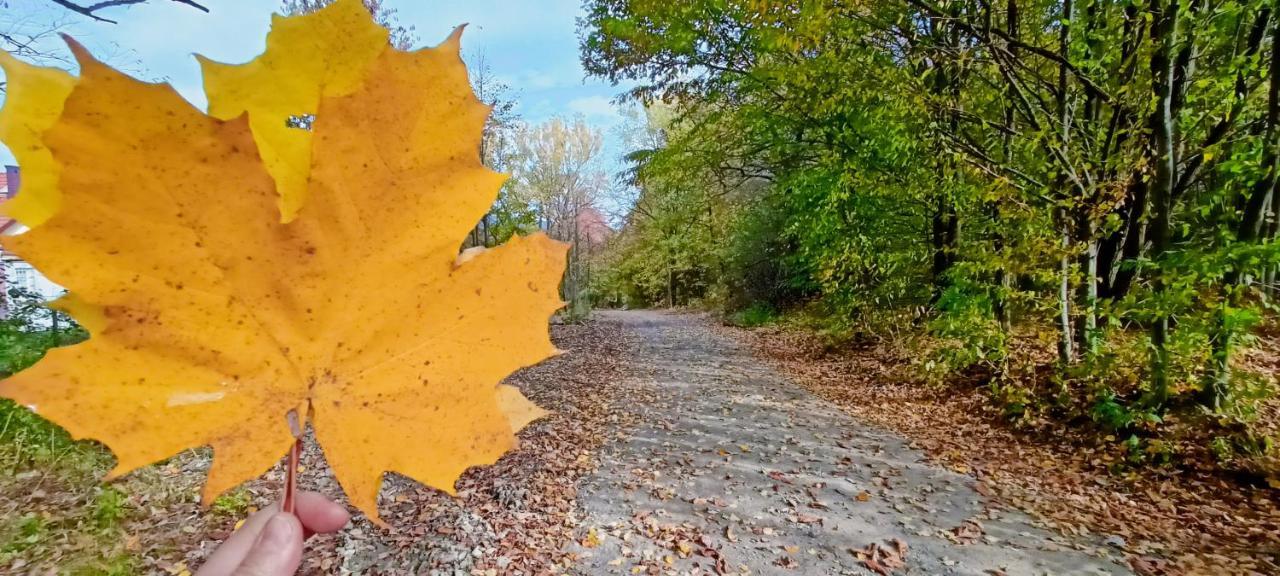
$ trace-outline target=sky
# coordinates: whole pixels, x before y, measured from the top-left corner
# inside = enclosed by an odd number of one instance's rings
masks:
[[[400,25],[413,27],[420,46],[439,44],[457,24],[469,24],[463,39],[464,58],[473,63],[481,55],[498,79],[509,86],[517,102],[516,111],[525,121],[540,122],[556,116],[569,118],[580,114],[606,135],[607,165],[622,152],[615,128],[623,119],[611,100],[620,90],[599,79],[586,79],[579,60],[575,19],[581,14],[580,0],[383,0],[386,6],[396,9]],[[172,1],[155,0],[143,5],[109,9],[99,14],[119,21],[118,25],[98,22],[70,13],[46,0],[10,0],[0,3],[0,32],[13,31],[32,33],[58,24],[102,59],[142,79],[167,82],[203,110],[205,103],[198,64],[192,55],[198,53],[220,62],[237,63],[248,61],[263,50],[272,12],[280,6],[277,0],[205,0],[209,14]],[[13,164],[13,156],[0,145],[0,163]],[[49,37],[47,47],[61,41]]]

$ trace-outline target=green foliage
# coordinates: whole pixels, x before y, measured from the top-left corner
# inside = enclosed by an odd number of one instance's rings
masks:
[[[538,213],[528,200],[515,193],[512,189],[512,185],[506,184],[500,189],[499,196],[493,207],[486,216],[488,239],[488,244],[496,246],[504,243],[516,235],[528,235],[538,230]]]
[[[222,495],[215,499],[210,509],[216,514],[226,517],[233,517],[238,518],[247,515],[253,503],[251,494],[246,490],[242,488],[237,488]]]
[[[34,512],[28,512],[17,517],[9,519],[0,528],[0,532],[4,537],[1,541],[5,542],[0,548],[0,560],[21,552],[37,544],[46,537],[48,529],[42,516]]]
[[[1090,415],[1094,421],[1108,430],[1115,432],[1126,431],[1136,427],[1141,427],[1160,423],[1160,416],[1139,406],[1135,406],[1123,404],[1111,390],[1104,390],[1098,397],[1090,411]]]
[[[97,528],[101,530],[108,530],[116,528],[129,512],[129,505],[127,496],[119,490],[109,486],[105,486],[98,491],[93,500],[91,516]]]
[[[628,221],[621,235],[614,240],[606,271],[598,277],[596,293],[618,295],[630,306],[654,305],[683,306],[714,297],[718,286],[715,282],[724,263],[722,236],[730,204],[726,187],[692,178],[696,173],[710,174],[701,163],[705,159],[700,153],[684,148],[683,127],[670,125],[660,114],[648,113],[645,125],[632,128],[652,134],[648,141],[662,148],[641,151],[632,156],[645,159],[628,176],[638,192]]]
[[[777,312],[766,304],[760,303],[756,303],[746,308],[730,314],[727,321],[732,325],[743,327],[757,327],[773,323],[777,320]]]
[[[1006,343],[1008,335],[1003,331],[994,317],[992,309],[992,300],[988,292],[982,288],[957,281],[946,288],[937,301],[936,306],[939,312],[928,324],[929,333],[943,343],[934,350],[933,357],[926,367],[930,375],[948,374],[963,371],[980,365],[995,373],[1001,369],[1007,352]]]
[[[629,96],[649,107],[648,134],[660,134],[629,156],[637,198],[620,240],[611,246],[599,291],[637,305],[700,303],[730,311],[820,309],[824,325],[845,334],[910,342],[928,379],[938,382],[984,375],[1009,417],[1028,421],[1050,415],[1135,435],[1131,461],[1156,462],[1172,447],[1159,438],[1170,410],[1246,421],[1274,384],[1274,375],[1253,372],[1239,357],[1260,327],[1274,321],[1280,202],[1280,66],[1271,65],[1280,28],[1268,2],[1018,2],[1016,10],[986,2],[792,2],[589,0],[582,24],[583,65],[590,74],[632,85]]]
[[[5,296],[9,311],[8,317],[0,319],[0,377],[17,372],[35,363],[50,348],[76,343],[86,338],[87,334],[65,314],[46,307],[37,296],[18,289],[11,289]]]

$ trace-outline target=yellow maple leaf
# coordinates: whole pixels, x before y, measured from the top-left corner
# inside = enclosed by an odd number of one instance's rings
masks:
[[[0,50],[0,67],[8,78],[5,105],[0,111],[0,140],[6,144],[24,169],[22,180],[23,194],[0,207],[4,213],[31,227],[42,223],[55,213],[60,205],[60,194],[57,189],[57,167],[50,152],[41,139],[41,134],[55,123],[61,114],[64,103],[74,84],[74,77],[61,70],[37,67],[20,61]]]
[[[232,119],[246,112],[264,164],[279,186],[282,222],[290,222],[306,200],[312,159],[312,132],[288,126],[285,119],[316,114],[321,99],[348,95],[360,87],[371,65],[388,46],[389,31],[373,22],[361,0],[340,0],[314,13],[285,18],[274,14],[264,54],[243,65],[227,65],[200,57],[210,116],[222,119]]]
[[[71,42],[82,72],[68,91],[45,70],[3,60],[10,89],[6,126],[28,126],[53,162],[24,165],[24,180],[45,177],[57,187],[33,193],[31,207],[9,211],[33,229],[2,244],[71,292],[59,305],[87,327],[89,341],[52,351],[35,366],[0,383],[0,394],[32,407],[79,438],[100,439],[117,455],[113,477],[195,446],[212,445],[215,455],[203,493],[204,502],[275,465],[294,441],[285,414],[308,415],[329,464],[353,504],[377,521],[376,498],[384,471],[397,471],[448,493],[465,468],[491,463],[515,445],[515,431],[544,413],[500,379],[555,354],[546,321],[561,304],[556,287],[563,271],[566,246],[538,234],[460,258],[459,243],[492,203],[504,178],[479,164],[479,140],[488,109],[471,93],[456,34],[439,47],[404,53],[380,39],[377,52],[338,90],[319,89],[313,109],[316,117],[302,156],[281,155],[255,118],[287,111],[238,94],[247,113],[224,119],[195,110],[168,85],[141,83],[98,62]],[[342,0],[314,15],[276,20],[279,35],[268,50],[306,52],[321,34],[361,35],[372,22],[347,17],[360,0]],[[263,57],[271,76],[290,86],[315,80],[292,78],[288,60]],[[24,110],[42,98],[59,109],[53,120]],[[275,82],[258,82],[257,90],[277,90]],[[324,65],[361,65],[335,60]],[[296,209],[288,224],[280,216]]]

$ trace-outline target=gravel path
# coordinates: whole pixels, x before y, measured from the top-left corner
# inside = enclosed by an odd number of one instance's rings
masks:
[[[647,311],[600,312],[605,319],[619,322],[635,343],[624,366],[623,386],[656,399],[631,405],[642,421],[628,438],[607,444],[599,456],[599,467],[584,483],[578,499],[586,514],[572,551],[580,555],[574,571],[581,574],[954,574],[993,575],[1130,574],[1105,542],[1072,540],[1036,527],[1026,515],[997,507],[976,490],[973,477],[930,464],[901,437],[857,421],[791,383],[753,358],[747,349],[712,329],[700,317]]]

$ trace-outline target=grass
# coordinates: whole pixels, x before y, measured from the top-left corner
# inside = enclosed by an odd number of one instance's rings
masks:
[[[211,509],[214,514],[227,517],[245,517],[251,510],[253,503],[252,495],[247,491],[242,488],[237,488],[216,498],[212,504]]]
[[[131,576],[142,573],[137,566],[137,560],[130,555],[121,553],[103,560],[76,567],[69,571],[70,576]]]
[[[766,305],[757,303],[729,315],[727,322],[731,325],[747,328],[758,327],[776,322],[778,318],[778,314],[773,308]]]
[[[101,488],[93,501],[91,515],[97,528],[101,530],[110,530],[120,525],[130,511],[127,498],[121,491],[109,486]]]
[[[0,547],[0,562],[13,557],[37,545],[46,538],[48,530],[45,518],[36,512],[28,512],[19,517],[11,519],[6,519],[0,527],[0,542],[4,542]]]
[[[125,538],[123,526],[134,510],[127,495],[116,487],[101,485],[99,478],[114,462],[110,452],[95,442],[73,440],[65,430],[13,401],[0,398],[0,502],[7,503],[0,516],[0,573],[7,569],[43,571],[42,567],[56,567],[56,573],[77,576],[126,576],[139,573],[136,559],[121,545]],[[73,343],[83,338],[83,332],[73,328],[53,333],[16,325],[13,320],[0,322],[0,377],[23,369],[40,359],[49,348]]]
[[[111,466],[112,457],[106,449],[94,442],[74,441],[66,431],[24,407],[6,399],[0,399],[0,477],[17,475],[29,470],[35,470],[56,475],[69,481],[81,482],[96,478]]]

